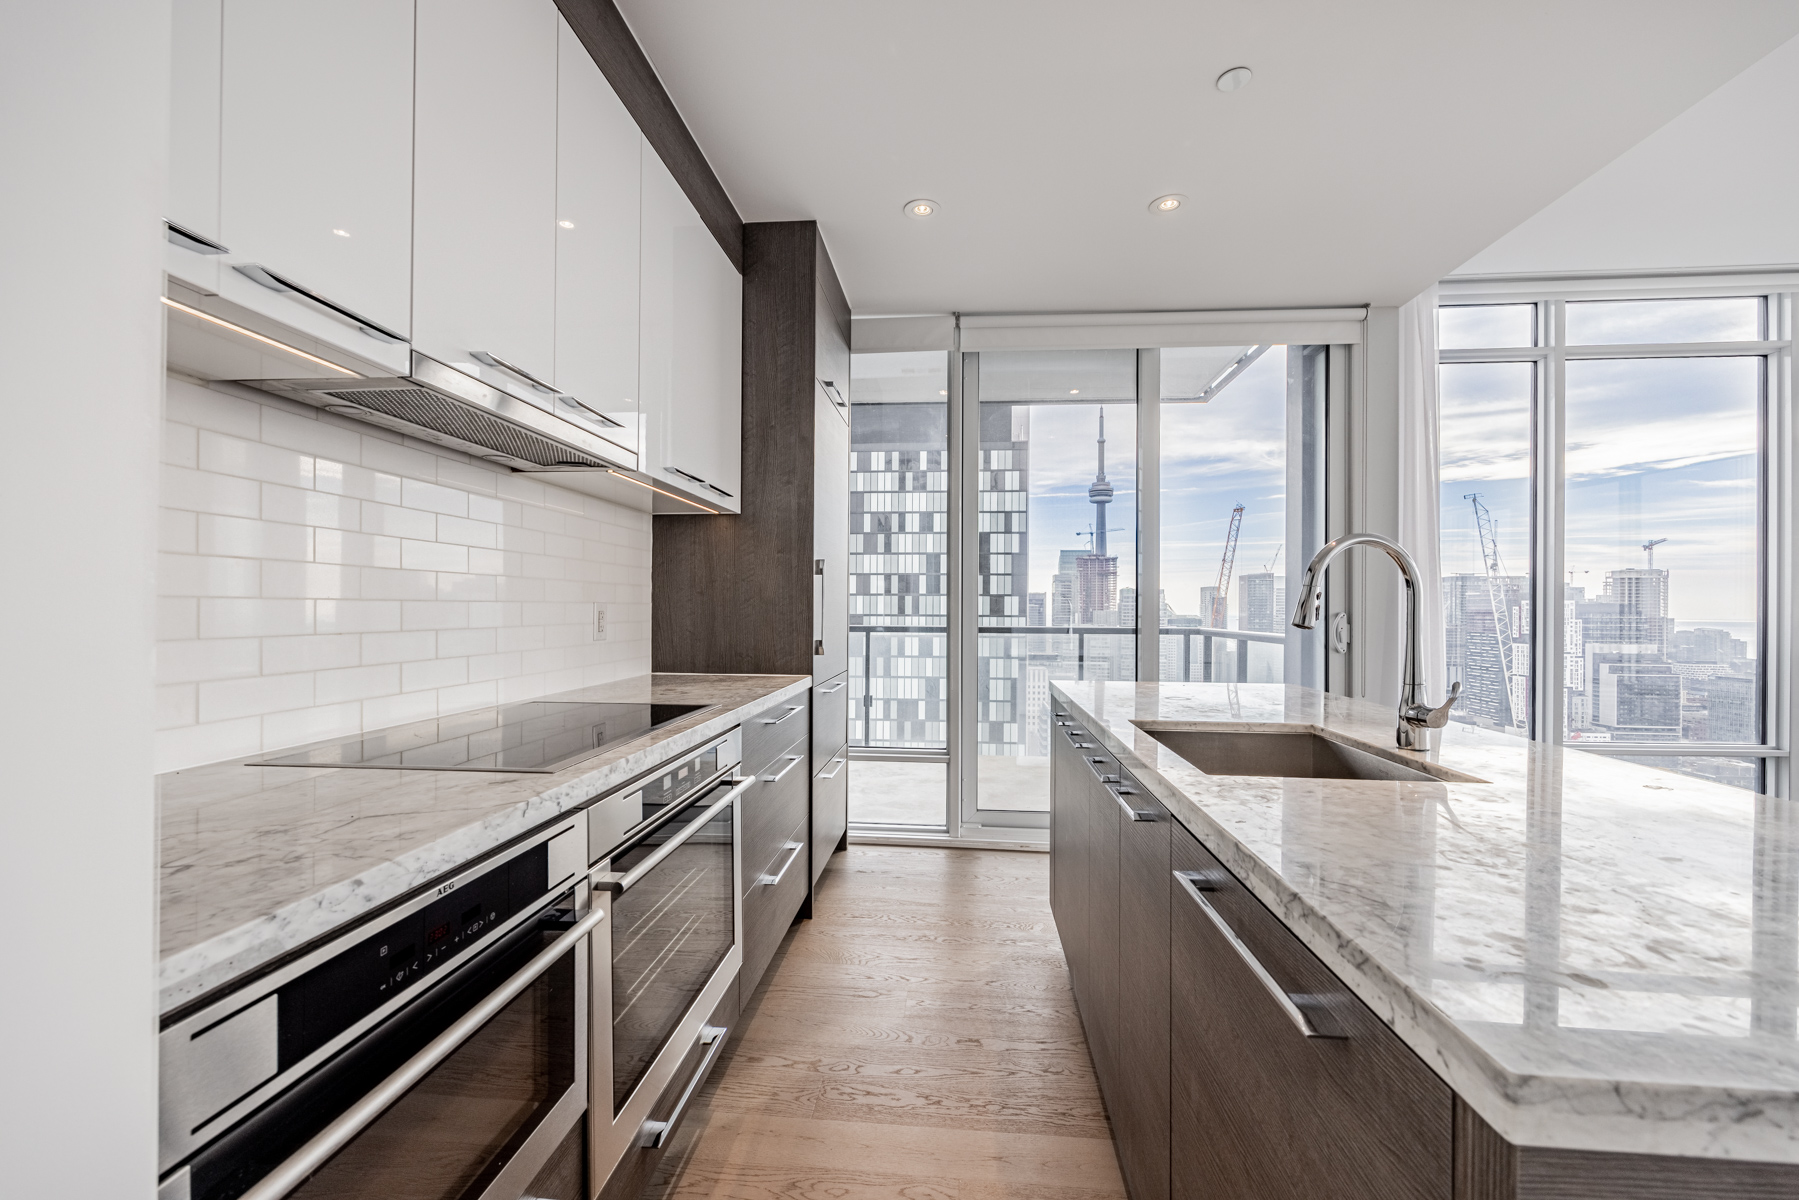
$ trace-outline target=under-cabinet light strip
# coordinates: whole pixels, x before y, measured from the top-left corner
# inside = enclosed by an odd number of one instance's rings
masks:
[[[607,468],[610,473],[626,481],[637,485],[700,509],[711,515],[721,515],[720,510],[713,509],[678,494],[666,491],[612,468]]]
[[[358,373],[296,348],[205,312],[165,297],[161,297],[162,303],[177,310],[215,324],[236,333],[353,378],[362,378]]]

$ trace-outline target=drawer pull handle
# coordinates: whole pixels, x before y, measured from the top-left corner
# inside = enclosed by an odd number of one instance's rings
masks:
[[[1128,820],[1136,822],[1152,822],[1158,819],[1154,811],[1135,809],[1125,797],[1138,793],[1113,781],[1107,785],[1107,791],[1118,804]]]
[[[408,344],[409,339],[258,264],[242,263],[233,265],[235,270],[264,287],[276,292],[297,294],[357,325],[361,332],[378,341],[391,344]]]
[[[760,719],[762,724],[777,725],[788,719],[797,712],[804,711],[804,705],[787,706],[787,711],[779,717],[771,718],[766,717]]]
[[[819,779],[834,779],[840,774],[847,762],[847,758],[839,757],[831,760],[830,765],[835,766],[836,769],[827,774],[821,772],[817,777]]]
[[[800,755],[790,755],[785,757],[788,764],[777,772],[762,776],[762,780],[766,782],[774,782],[778,781],[791,771],[804,756]]]
[[[638,1144],[640,1148],[660,1148],[666,1145],[681,1121],[686,1108],[726,1044],[727,1027],[703,1025],[697,1043],[709,1047],[673,1109],[665,1120],[647,1121],[641,1128]]]
[[[785,847],[789,852],[787,860],[776,874],[763,874],[758,881],[759,885],[770,886],[776,886],[781,882],[805,846],[804,842],[794,841],[786,843]]]
[[[1174,878],[1203,912],[1299,1031],[1307,1038],[1341,1038],[1347,1035],[1322,1030],[1273,977],[1244,942],[1199,890],[1198,883],[1209,882],[1203,873],[1191,871],[1174,871]]]
[[[840,681],[829,686],[820,689],[818,694],[823,695],[833,694],[846,686],[845,682]]]

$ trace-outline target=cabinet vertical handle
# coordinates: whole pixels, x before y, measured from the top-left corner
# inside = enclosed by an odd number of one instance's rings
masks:
[[[825,652],[825,643],[823,635],[825,624],[823,610],[826,587],[826,560],[815,559],[815,581],[814,624],[817,635],[814,640],[813,656],[822,656]]]
[[[1200,891],[1197,884],[1205,878],[1201,873],[1192,871],[1174,871],[1174,878],[1210,921],[1299,1031],[1307,1038],[1344,1038],[1346,1034],[1323,1031],[1277,981]]]

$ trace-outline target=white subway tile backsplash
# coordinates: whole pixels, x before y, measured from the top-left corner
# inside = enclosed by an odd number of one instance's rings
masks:
[[[387,600],[368,600],[342,599],[317,601],[318,613],[318,631],[322,633],[363,633],[393,631],[401,628],[403,602]]]
[[[203,598],[198,601],[198,636],[204,638],[263,637],[308,634],[314,632],[314,600],[287,598],[277,599]]]
[[[198,521],[198,549],[201,554],[304,561],[312,559],[313,530],[305,526],[202,513]]]
[[[268,482],[308,487],[313,484],[313,458],[287,449],[202,429],[199,436],[199,465],[201,470],[222,475],[246,477]]]
[[[369,633],[361,635],[361,661],[366,664],[412,661],[436,657],[439,633],[432,631]]]
[[[164,509],[252,517],[260,515],[260,490],[256,481],[218,475],[181,467],[166,465],[161,468],[160,485],[160,503]]]
[[[199,721],[205,722],[305,708],[314,703],[314,675],[309,672],[289,675],[263,676],[198,683]]]
[[[468,682],[468,660],[464,658],[439,658],[399,664],[401,690],[408,692],[454,686]]]
[[[323,704],[370,699],[393,694],[401,689],[401,668],[395,663],[321,671],[316,676],[317,702]]]
[[[158,765],[175,769],[647,672],[650,516],[278,398],[256,399],[171,378],[163,434],[162,510],[159,530]],[[610,603],[608,642],[591,640],[592,603]]]
[[[410,539],[404,539],[401,545],[401,567],[408,571],[426,572],[443,571],[466,573],[468,564],[468,552],[465,546]]]
[[[260,669],[262,673],[274,675],[354,666],[361,662],[361,634],[321,634],[290,637],[268,637],[253,644],[261,646]]]

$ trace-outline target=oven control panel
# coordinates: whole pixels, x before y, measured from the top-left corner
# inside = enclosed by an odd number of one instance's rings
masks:
[[[668,807],[737,766],[741,758],[741,731],[733,730],[718,741],[664,769],[599,799],[588,810],[588,863],[600,863],[636,829]]]
[[[546,842],[440,896],[411,916],[382,928],[280,988],[278,1065],[283,1071],[403,991],[417,985],[490,930],[544,897],[550,847]]]

